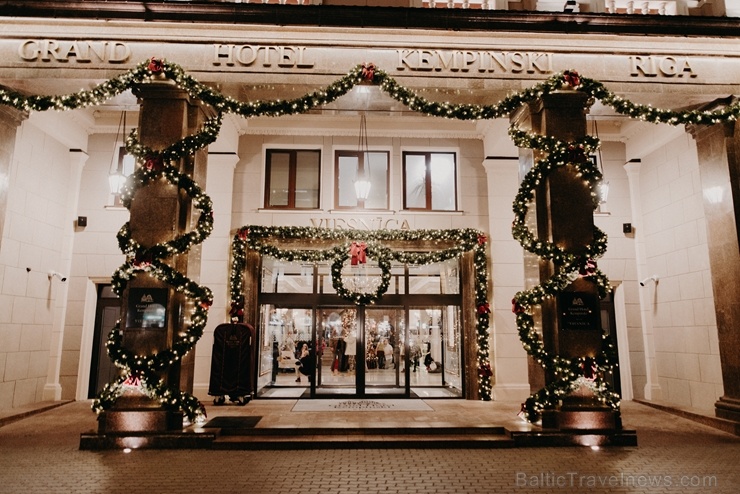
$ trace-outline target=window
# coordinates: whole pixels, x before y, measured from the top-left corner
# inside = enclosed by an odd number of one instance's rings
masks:
[[[135,170],[136,160],[134,156],[126,152],[125,146],[119,146],[117,165],[115,173],[109,177],[112,197],[112,205],[115,207],[122,207],[121,196],[121,190],[126,180]]]
[[[362,152],[358,151],[337,151],[335,158],[335,209],[370,209],[387,210],[389,206],[389,152],[383,151]],[[357,181],[363,179],[369,182],[370,188],[366,199],[361,198],[355,186]]]
[[[404,209],[413,210],[453,211],[457,210],[456,190],[456,158],[455,153],[447,152],[403,152],[404,189]]]
[[[266,175],[265,208],[282,209],[319,209],[320,162],[321,162],[320,150],[268,150],[266,158]]]

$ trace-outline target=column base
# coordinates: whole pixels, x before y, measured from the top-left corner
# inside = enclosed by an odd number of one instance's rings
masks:
[[[146,409],[136,408],[126,409],[122,408],[105,411],[100,413],[98,419],[98,434],[115,434],[133,432],[139,433],[144,432],[150,433],[155,432],[165,432],[175,430],[181,430],[183,427],[183,414],[180,412],[173,412],[161,409]]]
[[[583,431],[592,430],[597,431],[618,430],[622,429],[621,417],[620,413],[610,408],[594,406],[562,406],[557,410],[545,411],[542,415],[542,425],[543,429],[554,429],[562,431]]]
[[[740,422],[740,399],[723,396],[715,404],[715,415],[719,418]]]

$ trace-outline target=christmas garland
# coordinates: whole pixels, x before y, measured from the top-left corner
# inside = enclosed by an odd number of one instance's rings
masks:
[[[194,396],[167,385],[158,376],[170,366],[183,358],[194,346],[202,335],[213,298],[210,289],[197,284],[168,265],[165,260],[175,255],[184,253],[203,241],[211,234],[213,227],[212,201],[188,175],[179,172],[176,166],[181,158],[204,148],[216,139],[218,131],[213,131],[221,122],[220,115],[204,123],[204,131],[195,136],[189,136],[161,151],[156,151],[139,143],[136,130],[131,133],[126,142],[127,152],[135,156],[139,165],[127,182],[122,193],[122,203],[129,209],[136,191],[156,181],[162,180],[177,187],[190,197],[192,204],[200,213],[194,230],[168,241],[145,248],[132,238],[129,221],[123,225],[117,236],[120,249],[126,256],[126,262],[113,274],[112,283],[115,293],[122,295],[128,283],[137,273],[146,272],[152,277],[171,285],[193,303],[194,307],[186,331],[179,334],[170,347],[151,355],[132,355],[123,345],[123,333],[119,321],[111,332],[106,345],[109,356],[117,366],[123,369],[122,375],[112,383],[107,384],[93,403],[93,410],[99,412],[111,408],[122,393],[128,388],[138,388],[153,399],[158,399],[166,409],[183,412],[190,421],[199,421],[206,415],[203,406]]]
[[[471,229],[429,230],[380,230],[376,231],[356,230],[336,230],[308,227],[273,227],[253,225],[240,228],[233,238],[230,280],[232,316],[242,317],[244,304],[243,276],[247,263],[247,251],[254,251],[263,256],[271,256],[279,260],[315,263],[331,261],[332,284],[339,296],[358,305],[372,304],[379,300],[389,287],[391,262],[416,265],[426,265],[460,257],[465,252],[473,251],[474,257],[475,285],[478,385],[481,399],[490,401],[492,372],[490,367],[489,344],[490,307],[487,301],[488,277],[486,251],[486,237],[479,231]],[[367,242],[366,251],[367,258],[374,259],[381,269],[381,283],[371,292],[355,292],[346,288],[342,279],[342,271],[347,264],[352,241]],[[391,249],[383,243],[392,241],[416,241],[443,242],[453,246],[442,250],[426,252],[414,252]],[[325,249],[284,249],[268,243],[270,239],[290,240],[295,239],[334,241],[339,244]]]
[[[197,204],[203,200],[194,190],[195,184],[165,167],[158,171],[156,161],[172,161],[213,141],[220,130],[222,114],[231,113],[247,118],[299,114],[334,101],[359,84],[376,84],[386,93],[412,110],[432,116],[463,120],[491,119],[505,117],[522,105],[564,88],[579,91],[629,117],[649,122],[676,125],[696,124],[705,125],[734,121],[740,118],[740,101],[714,110],[677,111],[636,104],[611,92],[601,83],[568,70],[553,75],[544,81],[491,105],[457,104],[430,101],[405,87],[373,64],[358,64],[344,76],[322,89],[291,100],[253,101],[242,102],[224,95],[189,76],[180,65],[153,57],[124,73],[88,90],[61,96],[27,96],[12,90],[0,88],[0,103],[25,111],[70,110],[99,104],[137,85],[154,80],[169,80],[192,97],[211,105],[219,115],[205,124],[201,131],[158,153],[149,150],[138,152],[140,162],[149,163],[149,171],[185,189]],[[541,353],[527,318],[530,308],[563,288],[576,272],[589,271],[590,260],[585,257],[577,259],[550,243],[541,241],[524,227],[520,217],[531,197],[532,183],[542,180],[550,170],[564,162],[575,164],[584,175],[595,197],[594,184],[599,180],[598,171],[584,161],[569,159],[569,155],[585,153],[595,145],[589,138],[577,143],[560,143],[543,136],[534,136],[514,130],[511,135],[519,145],[546,150],[550,156],[537,164],[526,178],[514,203],[515,218],[512,235],[528,250],[559,265],[560,271],[544,284],[515,296],[518,327],[524,348],[539,356],[545,366],[560,375],[584,375],[593,365],[587,358],[568,361]],[[127,255],[152,260],[153,272],[168,282],[178,280],[176,287],[185,291],[188,283],[167,270],[158,260],[184,251],[207,236],[208,220],[201,217],[196,232],[145,250],[131,239],[126,225],[119,234],[119,244]],[[574,380],[567,379],[530,397],[525,406],[529,419],[536,419],[542,409],[549,407],[573,385]],[[194,408],[187,397],[177,397],[155,385],[150,385],[156,396],[173,400],[191,414]],[[96,404],[96,409],[106,408],[118,394],[124,379],[111,384]],[[597,229],[588,253],[591,259],[603,254],[607,238]],[[590,381],[597,394],[611,404],[619,403],[598,379]],[[479,336],[479,350],[480,374],[490,382],[491,369],[480,353],[488,344]],[[478,300],[479,324],[488,329],[488,306],[486,300]],[[115,277],[121,287],[137,268],[128,265]],[[599,375],[612,364],[606,351],[596,364]],[[590,276],[603,291],[609,282],[597,269]],[[191,286],[188,292],[204,304],[210,296]],[[143,174],[135,176],[131,194],[149,179]],[[121,364],[130,371],[136,360],[120,355]],[[378,294],[359,294],[358,302],[369,303]],[[232,271],[232,290],[241,290],[241,282]],[[345,296],[357,298],[358,294],[343,291],[341,283],[335,288]],[[153,163],[146,158],[147,154],[157,159]]]
[[[549,137],[534,134],[512,127],[508,133],[517,146],[546,152],[546,157],[537,161],[524,178],[513,204],[514,218],[512,232],[515,239],[528,251],[553,262],[556,272],[550,279],[528,290],[517,292],[512,301],[512,310],[515,314],[519,335],[524,348],[554,379],[543,388],[529,397],[522,406],[522,413],[527,420],[533,422],[539,419],[544,410],[555,408],[565,395],[583,385],[590,388],[599,401],[609,405],[615,410],[619,410],[620,398],[603,378],[606,374],[614,371],[616,364],[614,347],[605,340],[599,356],[568,359],[549,353],[535,327],[533,306],[542,304],[546,298],[555,297],[579,277],[587,278],[596,285],[600,298],[604,298],[610,290],[608,279],[597,267],[595,260],[603,255],[606,250],[606,234],[594,225],[593,242],[578,255],[571,253],[549,241],[539,240],[526,224],[526,217],[536,189],[553,170],[569,165],[589,185],[594,209],[599,204],[596,189],[602,177],[596,165],[588,156],[599,147],[599,140],[588,135],[579,141],[565,142]]]

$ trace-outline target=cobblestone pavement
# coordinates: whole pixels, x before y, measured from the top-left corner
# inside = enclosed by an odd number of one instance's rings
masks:
[[[442,449],[265,451],[139,450],[127,454],[121,451],[79,451],[80,433],[94,430],[95,420],[87,402],[75,402],[4,425],[0,429],[0,493],[201,493],[292,494],[405,493],[412,494],[516,492],[559,493],[581,492],[604,493],[643,492],[654,493],[740,493],[740,438],[640,404],[628,402],[623,405],[624,427],[637,430],[639,446],[626,448],[608,447],[595,450],[584,447],[495,449],[491,450]]]

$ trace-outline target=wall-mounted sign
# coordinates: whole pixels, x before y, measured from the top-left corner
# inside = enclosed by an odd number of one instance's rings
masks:
[[[169,290],[165,288],[130,288],[128,294],[128,302],[126,324],[126,328],[165,328],[167,321],[167,303]]]
[[[565,330],[600,330],[600,309],[599,298],[595,293],[574,291],[576,292],[563,292],[559,294],[559,303],[560,329]]]

